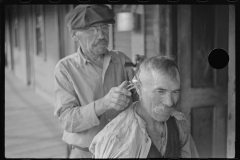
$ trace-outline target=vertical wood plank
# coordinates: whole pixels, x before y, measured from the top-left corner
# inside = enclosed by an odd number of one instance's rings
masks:
[[[67,51],[66,48],[68,46],[66,42],[65,44],[65,40],[67,39],[64,27],[65,25],[64,16],[66,13],[65,6],[63,5],[58,5],[57,8],[58,26],[59,24],[59,41],[58,39],[59,43],[59,59],[63,58],[63,56],[64,58]]]
[[[134,13],[138,14],[139,18],[138,21],[139,19],[138,27],[139,29],[135,31],[135,30],[131,32],[131,38],[132,60],[134,56],[134,55],[138,54],[141,55],[145,55],[145,28],[144,5],[132,5],[131,7],[132,11],[136,11]],[[135,18],[137,18],[136,16]],[[138,8],[135,8],[136,7]]]
[[[131,31],[129,31],[119,32],[117,29],[117,25],[116,23],[113,27],[114,31],[113,40],[113,49],[119,51],[123,52],[124,53],[130,58],[132,57],[131,40]],[[114,5],[113,8],[114,13],[116,14],[122,11],[122,5]],[[127,6],[124,11],[129,12],[131,11],[131,7],[129,6]],[[118,20],[116,19],[115,19],[116,21]]]
[[[172,5],[171,8],[171,26],[170,24],[171,28],[171,46],[170,44],[171,52],[169,52],[173,55],[176,62],[178,65],[178,53],[177,46],[178,48],[177,40],[178,36],[176,35],[178,34],[177,31],[178,30],[177,25],[178,19],[177,15],[178,17],[177,11],[178,13],[178,6],[176,5]]]
[[[192,61],[191,67],[192,81],[191,86],[195,88],[200,87],[213,87],[214,83],[214,77],[213,70],[209,64],[207,59],[209,54],[212,49],[214,49],[214,20],[215,10],[214,6],[198,5],[193,5],[192,8],[192,46],[191,63]]]
[[[109,50],[113,50],[113,25],[110,25],[109,32],[109,43],[108,48]],[[113,9],[112,6],[113,5],[106,5],[111,9]],[[115,16],[115,22],[116,20],[116,14]]]
[[[172,20],[172,7],[169,5],[157,5],[155,8],[155,12],[153,16],[153,30],[155,49],[155,53],[158,54],[168,55],[172,54],[172,26],[171,28]]]
[[[228,75],[229,79],[228,84],[228,120],[227,139],[227,158],[234,158],[235,156],[235,130],[236,132],[235,125],[236,122],[235,117],[236,119],[235,114],[236,101],[235,97],[236,93],[235,88],[235,53],[236,55],[235,50],[235,7],[234,5],[230,5],[229,8],[229,51],[228,49],[229,57],[229,62]]]
[[[157,55],[160,51],[160,5],[156,5],[155,8],[155,10],[153,16],[153,28],[154,44],[154,51]]]
[[[216,35],[215,44],[215,48],[221,48],[225,50],[226,51],[228,51],[228,38],[229,32],[228,34],[229,24],[229,10],[227,5],[216,5]],[[216,71],[216,85],[222,87],[227,87],[228,75],[228,66],[224,67],[226,68],[214,70]]]
[[[145,31],[145,51],[146,57],[151,57],[156,54],[155,49],[156,51],[155,46],[156,45],[155,41],[154,27],[158,27],[157,26],[154,21],[154,16],[156,16],[158,5],[146,5],[144,6],[145,12]]]
[[[194,140],[197,145],[196,145],[199,155],[200,158],[212,158],[213,142],[213,121],[214,107],[210,106],[206,106],[208,107],[201,107],[193,108],[191,114],[192,112],[192,117],[191,115],[192,121],[192,133],[191,131]]]

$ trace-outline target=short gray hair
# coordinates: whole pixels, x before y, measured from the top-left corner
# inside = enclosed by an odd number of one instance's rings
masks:
[[[174,57],[171,55],[158,55],[146,59],[141,63],[138,70],[137,75],[139,75],[142,70],[148,71],[149,72],[153,70],[159,72],[157,71],[161,71],[167,74],[172,78],[175,80],[176,80],[177,72],[179,72],[178,67],[175,61],[174,62]]]

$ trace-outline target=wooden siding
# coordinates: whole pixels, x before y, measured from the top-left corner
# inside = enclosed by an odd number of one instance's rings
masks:
[[[113,49],[119,51],[123,52],[124,53],[130,58],[132,57],[131,48],[131,31],[122,32],[118,32],[117,30],[117,26],[115,22],[114,28],[113,39]],[[122,7],[122,5],[113,5],[113,10],[115,14],[115,19],[117,23],[116,15],[121,11]],[[124,11],[130,11],[131,9],[130,4],[129,7],[128,5]]]
[[[192,77],[191,82],[191,86],[194,87],[212,87],[214,84],[214,75],[213,68],[209,65],[208,60],[208,55],[210,52],[214,47],[214,31],[215,27],[214,23],[215,15],[215,8],[214,6],[196,5],[198,6],[193,5],[192,8],[192,40],[191,69],[192,67],[191,74]],[[204,12],[201,11],[204,10]]]
[[[26,47],[25,28],[25,22],[24,7],[22,6],[15,6],[17,7],[13,9],[17,12],[14,12],[13,16],[14,16],[12,20],[13,20],[12,25],[13,23],[13,28],[12,32],[15,33],[14,30],[16,19],[18,25],[17,25],[19,37],[14,37],[18,35],[13,34],[14,42],[15,42],[15,38],[19,38],[19,42],[18,47],[14,47],[17,45],[15,44],[13,45],[14,59],[15,67],[14,71],[17,77],[21,80],[26,84],[27,84],[27,74],[26,70],[27,68],[26,63],[27,65],[26,58]]]
[[[44,21],[45,41],[44,39],[45,45],[45,57],[41,56],[39,56],[35,54],[35,67],[34,65],[35,71],[36,91],[43,96],[48,100],[53,103],[54,103],[54,84],[53,77],[54,69],[56,64],[60,58],[59,47],[59,36],[58,25],[57,6],[55,5],[45,5],[44,8]]]
[[[155,44],[153,32],[153,18],[155,11],[156,5],[145,5],[145,47],[146,57],[151,57],[157,54],[156,50],[155,49]]]

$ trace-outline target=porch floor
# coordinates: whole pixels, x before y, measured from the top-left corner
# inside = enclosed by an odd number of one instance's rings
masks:
[[[63,131],[60,126],[58,122],[57,117],[53,115],[54,106],[45,100],[33,91],[33,89],[27,86],[18,79],[14,75],[9,69],[5,69],[5,157],[8,158],[66,158],[67,154],[67,147],[66,143],[61,140]]]

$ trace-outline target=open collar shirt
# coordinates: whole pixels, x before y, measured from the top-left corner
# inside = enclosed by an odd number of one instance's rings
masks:
[[[130,107],[126,110],[120,114],[114,119],[101,131],[95,136],[89,148],[90,151],[94,154],[95,158],[146,158],[149,152],[151,145],[153,141],[157,143],[159,142],[162,143],[156,147],[161,153],[164,156],[166,150],[167,140],[168,131],[166,121],[164,125],[166,133],[165,134],[166,136],[161,139],[161,137],[151,139],[147,131],[146,127],[146,123],[136,112],[136,106],[137,102]],[[198,154],[193,140],[190,134],[185,117],[181,112],[176,111],[170,116],[174,116],[179,130],[179,137],[181,146],[180,150],[181,158],[198,158]]]
[[[107,111],[98,118],[95,112],[95,101],[105,96],[112,87],[117,87],[124,81],[131,81],[134,75],[134,71],[130,68],[124,68],[124,62],[132,62],[126,55],[121,52],[115,51],[110,51],[104,55],[103,68],[101,68],[95,65],[82,54],[80,48],[79,48],[77,52],[62,59],[58,62],[54,70],[55,104],[54,114],[58,116],[60,124],[64,131],[62,140],[69,144],[81,147],[89,147],[90,144],[94,136],[110,121],[117,116],[120,112],[113,109]]]

